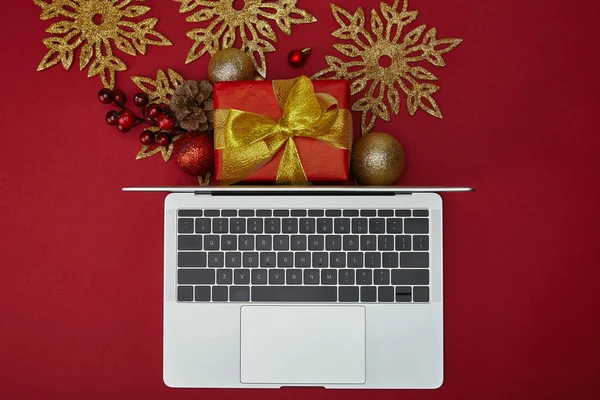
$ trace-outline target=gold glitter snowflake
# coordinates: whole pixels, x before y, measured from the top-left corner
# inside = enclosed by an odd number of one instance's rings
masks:
[[[52,0],[48,2],[41,0],[34,0],[35,4],[42,8],[40,20],[60,19],[47,28],[46,32],[54,35],[42,40],[49,50],[38,66],[38,71],[44,70],[61,62],[65,70],[70,68],[74,58],[74,51],[82,44],[79,59],[80,71],[88,66],[88,77],[100,76],[105,87],[113,88],[115,83],[115,75],[117,71],[123,71],[127,68],[123,61],[113,54],[112,44],[125,53],[134,56],[138,53],[145,54],[147,45],[167,46],[172,44],[166,37],[154,30],[158,18],[148,18],[138,22],[132,20],[147,13],[151,8],[143,5],[131,5],[132,0]],[[140,0],[135,3],[140,3],[145,0]]]
[[[371,130],[378,117],[389,123],[390,115],[384,97],[395,115],[399,113],[401,98],[398,88],[405,93],[408,113],[413,116],[419,108],[438,118],[442,118],[442,112],[433,97],[440,87],[430,82],[438,80],[436,76],[422,66],[414,63],[427,62],[440,68],[446,65],[442,55],[454,49],[461,43],[462,39],[438,39],[436,27],[426,31],[426,25],[420,25],[403,35],[405,27],[415,21],[419,11],[408,11],[408,0],[403,0],[402,8],[398,9],[400,0],[395,0],[392,6],[385,3],[380,4],[382,19],[378,11],[372,8],[370,18],[370,33],[366,26],[365,15],[361,7],[353,14],[331,3],[331,10],[340,27],[331,34],[336,38],[353,42],[347,43],[335,44],[334,48],[344,55],[354,59],[346,63],[334,56],[325,56],[329,67],[317,73],[313,78],[351,79],[351,95],[362,92],[371,83],[364,95],[353,104],[352,110],[362,112],[361,127],[363,135]],[[385,64],[386,59],[390,65]]]
[[[314,23],[317,19],[304,10],[296,7],[297,0],[239,0],[240,7],[231,0],[173,0],[181,4],[180,13],[196,11],[185,19],[189,22],[205,22],[209,21],[207,26],[189,31],[186,35],[195,41],[187,56],[186,63],[193,62],[207,52],[212,55],[220,49],[232,47],[238,36],[241,40],[241,48],[251,56],[256,70],[262,77],[266,77],[266,62],[264,53],[276,51],[271,42],[277,42],[277,36],[267,19],[275,21],[277,25],[285,34],[290,35],[292,24]]]
[[[156,79],[139,76],[134,76],[130,79],[148,96],[150,103],[169,105],[176,88],[186,81],[183,77],[172,69],[168,69],[166,74],[163,70],[159,69],[157,73]],[[150,145],[143,145],[136,157],[136,160],[148,158],[160,153],[166,163],[172,155],[175,141],[181,136],[177,135],[172,138],[171,143],[167,146],[160,146],[156,144]],[[149,127],[144,130],[156,133],[161,130],[157,127]]]

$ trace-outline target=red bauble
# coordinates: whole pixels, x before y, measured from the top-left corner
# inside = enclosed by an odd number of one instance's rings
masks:
[[[149,131],[142,131],[140,135],[140,142],[144,145],[148,145],[146,146],[152,145],[155,141],[155,134]]]
[[[311,49],[309,48],[304,48],[306,49],[298,50],[293,50],[289,53],[288,57],[288,61],[291,66],[296,68],[301,67],[305,64],[308,57],[311,53]]]
[[[105,104],[109,104],[112,102],[113,98],[113,91],[107,88],[102,88],[98,93],[98,98],[101,103]]]
[[[168,135],[164,132],[159,132],[156,136],[156,143],[160,146],[161,146],[165,147],[169,145],[171,140]]]
[[[119,112],[116,110],[111,110],[106,114],[105,119],[108,125],[113,126],[119,125],[118,124],[118,123],[120,116]]]
[[[135,121],[135,116],[134,114],[131,110],[125,109],[121,111],[120,116],[118,120],[118,125],[122,126],[124,128],[131,128],[133,125]]]
[[[149,100],[148,96],[144,93],[139,92],[141,93],[136,93],[133,98],[133,101],[136,106],[140,108],[144,107],[148,104]]]
[[[168,131],[172,129],[175,123],[175,119],[173,116],[166,114],[162,113],[158,118],[157,121],[158,126],[163,130]]]
[[[127,98],[125,94],[122,90],[118,89],[114,89],[112,93],[112,101],[113,99],[116,103],[123,104],[126,102]]]
[[[159,117],[161,115],[162,111],[161,107],[159,105],[155,104],[151,104],[147,107],[146,111],[148,116],[155,119]]]
[[[213,170],[214,160],[214,146],[212,136],[206,133],[190,132],[181,135],[175,143],[172,155],[176,165],[185,173],[196,176],[204,176]]]

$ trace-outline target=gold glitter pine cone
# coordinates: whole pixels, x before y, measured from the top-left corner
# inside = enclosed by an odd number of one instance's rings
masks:
[[[208,131],[213,129],[213,113],[213,86],[207,81],[196,81],[190,80],[176,88],[172,97],[170,107],[182,128],[191,131]]]
[[[405,156],[403,148],[399,142],[392,136],[386,133],[378,132],[373,132],[364,136],[353,145],[351,160],[351,170],[354,177],[359,184],[370,186],[385,186],[394,185],[405,170]]]

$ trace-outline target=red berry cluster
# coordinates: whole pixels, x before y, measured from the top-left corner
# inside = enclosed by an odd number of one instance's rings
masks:
[[[158,104],[149,104],[148,96],[144,93],[136,93],[133,98],[133,102],[136,107],[140,108],[143,116],[139,116],[125,106],[127,99],[126,95],[122,90],[118,89],[113,90],[105,88],[99,91],[98,96],[99,101],[104,104],[113,104],[119,107],[121,110],[112,110],[107,113],[105,118],[107,123],[111,126],[116,126],[120,132],[125,133],[137,126],[144,123],[148,125],[160,128],[160,131],[155,133],[145,130],[140,135],[140,140],[143,145],[151,145],[155,143],[161,146],[168,146],[171,142],[171,137],[183,132],[176,124],[176,119],[166,110]]]

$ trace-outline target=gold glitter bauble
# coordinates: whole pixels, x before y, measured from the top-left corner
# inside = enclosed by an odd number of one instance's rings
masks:
[[[209,63],[208,68],[208,74],[211,82],[230,81],[253,80],[255,70],[251,58],[242,50],[235,48],[229,48],[220,50],[214,54]]]
[[[399,142],[392,136],[388,134],[379,132],[372,132],[358,140],[353,146],[351,158],[351,167],[352,173],[355,178],[361,185],[376,186],[384,186],[393,185],[400,177],[404,171],[405,167],[405,157],[403,148]]]

